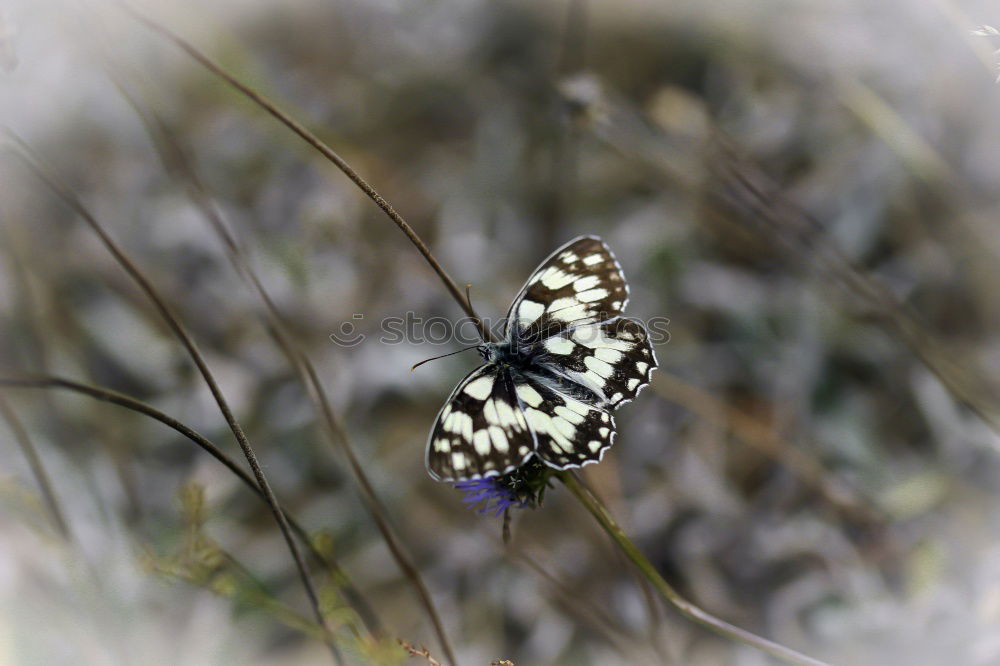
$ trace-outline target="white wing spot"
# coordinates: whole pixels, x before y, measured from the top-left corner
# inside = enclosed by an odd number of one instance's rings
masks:
[[[583,414],[575,410],[573,410],[564,405],[559,405],[553,410],[556,415],[575,425],[575,424],[579,424],[585,421],[585,413]]]
[[[610,402],[615,403],[616,403],[620,402],[623,398],[624,397],[622,393],[616,393],[610,398]]]
[[[589,348],[595,349],[602,347],[624,352],[632,350],[635,346],[634,343],[605,336],[598,325],[591,326],[584,326],[574,329],[572,336],[575,341]]]
[[[613,366],[595,357],[587,357],[584,361],[587,368],[598,375],[603,378],[608,378],[613,374],[614,370]]]
[[[489,429],[489,433],[495,450],[501,453],[506,453],[509,449],[509,442],[503,429],[492,425]]]
[[[518,450],[518,454],[523,456],[527,454],[529,450],[527,446],[520,446]]]
[[[552,445],[555,449],[569,452],[573,450],[572,441],[568,438],[575,434],[575,429],[572,425],[561,419],[553,419],[549,414],[537,409],[527,409],[526,414],[528,422],[537,433],[548,435],[552,441]],[[571,430],[570,435],[565,434],[567,429]]]
[[[637,369],[639,373],[645,374],[645,373],[649,366],[647,363],[643,362],[637,362],[636,365],[636,369]]]
[[[588,446],[591,451],[595,453],[599,451],[602,446],[602,442],[595,440],[589,442]]]
[[[572,307],[568,307],[557,312],[554,312],[552,316],[563,321],[573,321],[586,318],[589,314],[589,307],[584,304],[579,304]]]
[[[553,419],[551,420],[556,430],[563,434],[567,439],[571,439],[575,436],[576,432],[575,426],[566,420],[561,418]]]
[[[544,433],[549,433],[551,421],[549,415],[537,409],[531,408],[525,411],[525,414],[529,425],[537,431]]]
[[[520,323],[525,326],[529,325],[538,319],[545,311],[545,305],[529,300],[523,300],[518,308],[517,314],[517,318]]]
[[[470,440],[472,435],[473,422],[471,416],[462,412],[453,412],[446,422],[443,426],[445,430],[449,430],[456,434],[460,434],[465,440]]]
[[[585,291],[597,286],[601,279],[595,275],[590,275],[577,279],[573,284],[574,291],[579,292]]]
[[[460,471],[466,467],[466,459],[464,455],[460,453],[456,452],[452,454],[452,465],[456,471]]]
[[[550,266],[539,275],[538,280],[547,288],[551,290],[558,290],[575,280],[576,276],[570,273],[567,273],[554,266]]]
[[[608,296],[608,290],[601,288],[597,288],[579,293],[575,296],[581,301],[586,302],[593,302],[604,298]]]
[[[551,302],[547,308],[548,312],[553,313],[579,304],[578,297],[574,296],[562,297]]]
[[[634,391],[640,383],[640,379],[633,378],[628,380],[627,385],[628,390]]]
[[[470,396],[478,400],[484,400],[489,397],[492,392],[495,378],[492,374],[485,374],[466,385],[463,391]]]
[[[535,389],[528,385],[524,384],[517,386],[516,391],[519,398],[532,407],[537,407],[543,402],[543,398]]]
[[[486,456],[491,450],[490,434],[486,429],[476,430],[473,440],[473,444],[477,452],[482,456]]]
[[[599,359],[608,363],[614,364],[621,360],[623,356],[623,352],[610,348],[602,347],[595,350],[594,355]]]
[[[496,402],[496,406],[498,418],[497,423],[502,426],[518,426],[518,429],[522,429],[523,423],[518,414],[506,401]]]
[[[567,251],[562,253],[558,258],[565,263],[569,264],[575,262],[580,258],[576,254],[570,251]]]
[[[445,453],[445,454],[450,452],[450,443],[448,439],[443,438],[435,440],[434,447],[435,450],[441,453]]]
[[[588,266],[597,264],[604,260],[603,255],[599,254],[593,254],[588,256],[583,259],[583,263]]]
[[[610,431],[607,427],[602,427],[600,428],[599,429],[599,434],[603,437],[607,437]]]
[[[490,399],[485,402],[483,409],[483,414],[487,422],[495,424],[499,423],[501,418],[497,409],[496,402],[494,399]]]
[[[573,342],[565,338],[556,337],[545,340],[545,349],[551,353],[563,355],[568,355],[576,348]]]

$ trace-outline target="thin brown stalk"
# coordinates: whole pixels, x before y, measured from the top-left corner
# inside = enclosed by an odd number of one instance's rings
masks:
[[[424,646],[415,646],[402,639],[397,639],[397,641],[402,648],[412,657],[418,657],[424,659],[427,665],[428,666],[443,666],[440,662],[433,658],[429,650]]]
[[[669,656],[664,653],[664,646],[659,639],[658,628],[664,617],[658,596],[652,585],[635,567],[628,569],[641,594],[648,618],[647,634],[649,642],[664,662],[669,661]],[[620,471],[613,467],[601,471],[607,473],[605,478],[613,480],[613,494],[609,500],[609,493],[600,493],[595,486],[596,477],[599,472],[598,468],[592,467],[577,478],[580,482],[594,498],[609,510],[615,506],[623,506],[625,500],[621,491],[620,483],[614,482],[620,480]],[[615,565],[627,567],[627,557],[612,539],[601,539],[601,546],[607,548],[607,557],[614,557]],[[604,464],[615,464],[610,461]]]
[[[207,69],[262,108],[294,132],[333,163],[373,200],[412,242],[436,272],[453,298],[471,318],[476,321],[485,339],[489,340],[493,337],[454,281],[437,261],[423,242],[399,214],[363,179],[334,151],[303,126],[291,118],[259,93],[242,83],[186,41],[165,27],[126,7],[126,11],[137,20],[175,44]],[[640,569],[662,595],[692,620],[711,627],[727,636],[758,648],[793,663],[817,666],[823,663],[723,622],[679,597],[617,526],[601,503],[583,489],[572,476],[563,473],[562,478],[573,493],[598,519],[623,551]],[[321,389],[321,385],[316,381],[316,387]]]
[[[750,216],[743,215],[755,233],[763,232],[804,257],[810,258],[829,278],[878,314],[883,326],[899,335],[915,354],[955,397],[977,414],[985,424],[1000,434],[1000,407],[995,387],[990,382],[967,363],[959,360],[921,322],[917,314],[900,301],[879,281],[856,268],[842,250],[823,235],[819,223],[785,196],[763,173],[741,155],[731,141],[720,132],[714,132],[711,166],[719,185],[710,192],[714,201],[724,207],[751,212]]]
[[[666,601],[686,617],[720,635],[758,649],[788,663],[803,666],[826,666],[825,662],[815,659],[728,623],[712,615],[683,597],[663,578],[652,564],[627,536],[601,502],[570,473],[561,471],[557,476],[569,490],[587,509],[639,570],[647,578]]]
[[[8,425],[16,441],[28,463],[50,515],[54,526],[61,537],[67,541],[71,541],[72,537],[62,509],[44,465],[28,432],[14,411],[0,392],[0,415]]]
[[[462,293],[457,284],[440,264],[423,241],[401,215],[356,171],[335,151],[304,126],[292,118],[259,92],[243,83],[187,41],[161,24],[143,15],[125,4],[121,4],[124,10],[137,21],[169,40],[208,70],[263,109],[291,130],[338,168],[370,198],[411,241],[442,281],[454,299],[475,322],[485,339],[490,339],[490,333],[485,324]]]
[[[391,554],[405,577],[414,588],[442,644],[442,649],[451,661],[455,661],[442,621],[418,569],[391,527],[386,507],[377,494],[357,456],[349,436],[335,415],[315,367],[307,355],[291,334],[283,317],[237,242],[227,228],[189,158],[164,121],[154,112],[145,113],[135,100],[129,98],[157,143],[166,165],[179,171],[189,186],[193,199],[225,246],[227,253],[237,272],[248,281],[265,306],[269,323],[268,328],[300,378],[323,420],[324,430],[332,444],[346,455],[353,474],[361,490],[362,498]]]
[[[538,562],[522,551],[512,551],[508,554],[514,561],[531,570],[548,584],[561,608],[568,614],[573,616],[591,632],[599,634],[611,645],[618,649],[623,654],[628,654],[635,649],[635,637],[622,630],[618,623],[599,606],[590,603],[581,597],[578,591],[559,580],[556,576],[549,572]]]
[[[414,588],[432,624],[448,660],[457,663],[442,621],[430,594],[415,564],[395,534],[388,519],[386,510],[358,459],[346,431],[336,418],[314,365],[290,334],[282,316],[247,260],[238,244],[226,227],[201,180],[180,145],[173,139],[169,129],[157,115],[140,113],[151,132],[160,137],[161,154],[168,166],[180,171],[187,181],[194,200],[226,247],[227,253],[240,275],[248,280],[265,305],[271,324],[269,328],[305,385],[310,396],[322,415],[325,429],[331,440],[345,455],[362,492],[362,496],[379,532],[403,574]],[[386,212],[394,219],[421,250],[438,273],[448,284],[455,285],[409,226],[390,207]],[[459,294],[459,304],[471,311],[471,305]],[[233,79],[238,89],[245,92],[249,90]],[[485,329],[480,319],[472,312],[481,329]],[[273,107],[265,107],[274,114],[279,112]],[[376,194],[376,203],[384,200]],[[279,119],[288,117],[281,114]]]
[[[315,392],[313,399],[319,406],[326,426],[332,437],[332,441],[339,442],[362,491],[362,495],[374,521],[393,557],[405,576],[413,586],[432,623],[446,657],[451,664],[458,664],[456,660],[442,622],[427,588],[416,566],[403,548],[387,519],[387,511],[375,491],[349,442],[347,434],[335,417],[324,388],[318,377],[313,364],[303,357],[302,366],[309,379],[308,388],[311,393]]]
[[[8,131],[9,136],[16,146],[15,151],[28,167],[53,193],[82,218],[98,237],[119,264],[145,294],[185,349],[201,374],[252,470],[259,486],[267,498],[269,506],[295,562],[296,567],[319,625],[326,628],[326,622],[321,610],[318,596],[313,585],[297,544],[292,536],[290,528],[258,461],[249,440],[234,415],[223,393],[193,339],[151,282],[125,252],[107,233],[99,222],[73,193],[53,176],[33,155],[31,150],[19,137]],[[334,644],[331,640],[328,644],[335,661],[339,662]]]
[[[267,497],[253,478],[232,459],[208,439],[182,422],[168,415],[145,402],[108,388],[55,376],[43,375],[36,376],[0,377],[0,386],[15,388],[63,389],[126,408],[149,417],[171,428],[194,443],[236,475],[261,501],[267,503]],[[288,524],[319,567],[325,569],[333,580],[342,581],[348,580],[336,560],[321,551],[316,547],[305,528],[292,516],[285,512]],[[342,585],[345,595],[361,616],[372,613],[367,602],[351,584]]]
[[[705,190],[710,201],[724,210],[726,219],[764,239],[770,244],[782,246],[811,269],[820,269],[822,277],[841,288],[879,315],[879,321],[890,334],[896,334],[957,399],[974,411],[981,420],[995,431],[1000,433],[1000,402],[996,388],[968,361],[960,360],[954,349],[948,349],[921,321],[918,314],[897,299],[879,280],[854,266],[844,252],[833,243],[817,222],[797,205],[751,161],[743,157],[737,146],[706,116],[696,131],[661,130],[633,107],[608,91],[603,91],[594,99],[576,94],[567,87],[567,99],[585,110],[578,115],[587,119],[585,125],[593,135],[619,154],[649,167],[655,175],[652,182],[662,187],[665,181],[692,191]]]

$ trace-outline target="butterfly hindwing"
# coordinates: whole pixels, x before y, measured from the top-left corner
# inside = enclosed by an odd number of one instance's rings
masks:
[[[558,249],[543,262],[530,277],[513,303],[507,316],[507,339],[528,343],[541,340],[578,325],[608,320],[621,314],[628,300],[628,289],[619,264],[608,246],[601,239],[591,236],[584,236],[573,240]]]
[[[578,467],[599,461],[607,449],[612,445],[615,433],[614,419],[608,411],[558,390],[545,378],[537,375],[514,373],[515,389],[527,422],[535,435],[537,456],[547,465],[560,469]]]
[[[476,369],[460,382],[438,415],[427,445],[427,468],[434,477],[443,481],[470,480],[506,474],[525,462],[535,449],[535,443],[523,413],[519,407],[510,370],[490,363]]]
[[[646,386],[657,363],[646,329],[639,323],[621,316],[628,300],[628,289],[621,268],[608,246],[597,237],[585,236],[572,240],[549,256],[530,277],[510,307],[504,341],[480,345],[479,350],[487,362],[461,381],[437,416],[427,447],[427,466],[432,476],[441,481],[467,481],[509,474],[534,456],[550,467],[564,470],[598,462],[614,441],[615,425],[611,412]]]
[[[536,361],[598,393],[606,402],[606,406],[612,408],[635,398],[639,391],[649,383],[653,369],[657,367],[657,362],[645,328],[638,322],[624,318],[617,318],[610,321],[576,327],[543,341],[541,345],[544,351]]]

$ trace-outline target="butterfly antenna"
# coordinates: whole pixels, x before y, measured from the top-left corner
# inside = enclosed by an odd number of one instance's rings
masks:
[[[426,359],[419,362],[415,364],[411,367],[411,373],[418,367],[428,362],[453,355],[461,353],[468,350],[477,348],[480,345],[474,345],[452,352],[437,356]]]

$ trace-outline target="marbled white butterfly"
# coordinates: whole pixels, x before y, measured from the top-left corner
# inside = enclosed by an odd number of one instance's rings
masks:
[[[507,316],[503,342],[478,345],[477,349],[486,361],[459,383],[438,415],[427,445],[426,462],[430,475],[440,481],[466,481],[508,474],[528,462],[533,455],[551,468],[566,469],[598,462],[613,442],[616,427],[611,412],[634,397],[648,382],[657,362],[644,326],[621,316],[628,299],[628,287],[618,262],[601,238],[582,235],[556,250],[536,269],[513,302]]]

